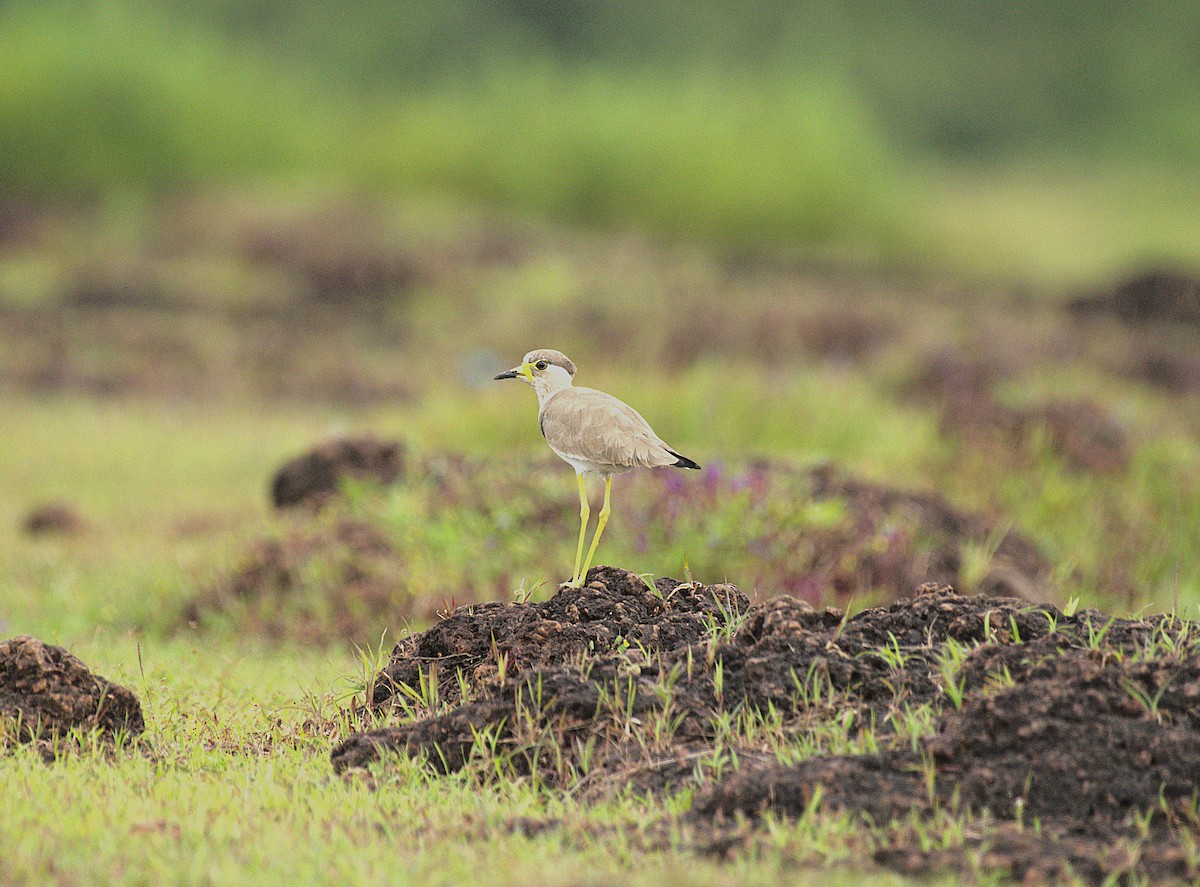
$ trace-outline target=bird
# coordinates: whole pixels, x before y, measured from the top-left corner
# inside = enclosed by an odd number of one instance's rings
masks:
[[[573,386],[577,366],[564,354],[554,349],[536,349],[527,353],[519,366],[495,376],[495,380],[517,379],[531,386],[538,397],[538,420],[540,429],[550,449],[576,471],[579,491],[581,524],[572,580],[564,585],[577,588],[582,586],[611,512],[610,502],[612,477],[636,468],[673,467],[700,470],[700,465],[669,447],[635,409],[613,396],[595,389]],[[605,482],[604,499],[593,538],[585,561],[583,553],[590,511],[584,480],[586,474],[602,476]]]

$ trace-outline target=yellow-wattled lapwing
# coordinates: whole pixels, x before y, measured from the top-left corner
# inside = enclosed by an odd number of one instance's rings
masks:
[[[573,362],[558,350],[540,349],[527,353],[520,366],[496,376],[496,380],[519,379],[534,387],[539,403],[539,426],[552,451],[576,470],[579,490],[581,525],[571,586],[581,586],[590,566],[610,514],[611,477],[636,468],[678,467],[699,470],[698,464],[676,452],[662,441],[638,412],[615,397],[594,389],[572,386],[576,368]],[[583,476],[589,472],[605,479],[605,495],[594,536],[585,561],[583,551],[590,511]]]

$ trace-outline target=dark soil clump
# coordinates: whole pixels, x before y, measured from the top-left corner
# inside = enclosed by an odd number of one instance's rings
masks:
[[[332,440],[305,454],[288,461],[278,471],[272,480],[271,491],[273,504],[279,508],[298,506],[318,507],[337,494],[344,478],[372,479],[384,484],[394,483],[404,471],[405,459],[404,447],[400,442],[381,440],[368,436]]]
[[[19,636],[0,643],[0,726],[6,727],[2,734],[23,742],[38,741],[43,747],[43,753],[53,757],[55,743],[73,731],[96,731],[110,738],[120,735],[133,738],[144,731],[144,723],[140,705],[132,691],[95,675],[78,659],[63,648],[47,645],[33,637]]]
[[[926,582],[960,586],[964,584],[963,551],[967,544],[985,544],[996,530],[994,522],[979,514],[961,511],[937,494],[901,490],[859,480],[825,466],[811,471],[811,495],[818,500],[840,499],[846,502],[857,544],[830,544],[826,539],[814,549],[841,565],[858,564],[853,574],[847,575],[834,568],[833,584],[837,599],[848,599],[867,589],[887,588],[895,598],[907,597],[911,590]],[[1000,538],[977,591],[1033,599],[1044,594],[1051,564],[1034,544],[1019,533],[1010,531]],[[884,548],[877,543],[882,528],[891,526]],[[858,557],[847,557],[857,546],[872,545],[875,550],[860,551]]]
[[[1200,390],[1200,355],[1193,354],[1185,356],[1155,351],[1140,356],[1129,362],[1125,368],[1125,374],[1132,378],[1175,395],[1186,395]]]
[[[755,818],[768,811],[799,817],[814,806],[853,812],[881,823],[911,815],[932,816],[938,807],[1011,822],[1039,822],[1037,832],[993,826],[954,850],[922,851],[915,836],[903,836],[875,854],[876,861],[915,874],[948,867],[959,868],[986,843],[985,868],[1005,870],[1022,883],[1044,883],[1071,873],[1097,884],[1119,871],[1160,880],[1193,880],[1200,872],[1177,835],[1197,828],[1196,799],[1200,768],[1200,658],[1141,661],[1121,658],[1108,648],[1076,647],[1067,633],[1047,635],[1025,646],[981,646],[966,662],[977,691],[969,694],[961,710],[945,710],[936,735],[915,752],[904,748],[872,755],[816,757],[787,768],[775,763],[751,764],[699,793],[691,814],[703,833],[744,816]],[[990,671],[1006,660],[1017,665],[1015,671]],[[1016,684],[997,690],[999,676]],[[986,668],[991,680],[980,685],[977,678]]]
[[[802,304],[773,300],[746,302],[719,299],[697,312],[694,302],[672,315],[670,331],[661,350],[660,359],[666,366],[681,367],[693,364],[701,355],[710,358],[719,354],[730,358],[780,361],[801,356],[810,356],[834,365],[862,364],[901,338],[898,324],[884,314],[852,309],[813,309]],[[604,321],[600,314],[584,328],[591,334],[592,329]],[[612,336],[615,345],[628,338],[628,333]]]
[[[1048,432],[1053,448],[1072,465],[1083,470],[1099,473],[1120,471],[1127,467],[1130,457],[1130,444],[1123,425],[1113,418],[1109,412],[1094,402],[1086,400],[1048,402],[1025,412],[1025,421],[1029,424],[1042,424]]]
[[[394,649],[391,661],[373,686],[372,708],[400,711],[414,703],[427,711],[454,705],[459,709],[404,727],[360,734],[345,743],[333,754],[337,770],[363,765],[378,756],[380,749],[397,748],[430,751],[446,770],[461,767],[473,742],[473,729],[489,726],[512,734],[515,710],[528,683],[537,682],[541,698],[549,700],[545,714],[585,726],[593,721],[606,684],[634,667],[642,684],[658,674],[655,657],[690,648],[709,636],[714,626],[727,625],[750,606],[745,596],[731,585],[706,586],[661,578],[651,587],[634,573],[607,567],[592,568],[582,588],[565,588],[543,603],[488,603],[458,609],[434,627],[405,639]],[[638,706],[650,703],[644,696]]]
[[[343,206],[288,221],[277,220],[274,224],[249,227],[242,235],[241,250],[252,262],[277,265],[292,272],[306,285],[313,299],[322,303],[354,307],[366,302],[384,301],[405,293],[422,280],[423,272],[407,248],[378,234],[378,225],[370,215],[353,206]]]
[[[22,522],[22,531],[29,536],[75,535],[84,531],[88,523],[73,505],[63,502],[54,502],[38,506],[29,511]]]
[[[725,621],[749,609],[748,599],[734,586],[700,586],[663,577],[651,586],[635,574],[608,567],[598,567],[589,571],[587,584],[580,588],[563,588],[548,601],[528,604],[491,602],[460,608],[426,631],[407,637],[394,649],[391,662],[377,681],[372,696],[373,705],[382,705],[395,696],[398,686],[419,687],[430,675],[427,664],[438,663],[439,697],[448,704],[460,701],[458,674],[463,674],[469,687],[478,690],[496,680],[496,656],[505,656],[507,675],[513,678],[538,668],[601,655],[631,644],[652,652],[668,652],[699,643],[715,620]]]
[[[943,432],[960,438],[971,447],[993,449],[1009,454],[1022,453],[1038,431],[1044,431],[1051,449],[1078,470],[1096,473],[1117,472],[1128,466],[1132,448],[1124,428],[1105,408],[1088,399],[1054,400],[1022,407],[1014,407],[1001,402],[992,394],[992,386],[1010,371],[991,363],[961,361],[945,355],[931,357],[919,370],[906,388],[907,394],[917,400],[937,407],[941,413]]]
[[[650,691],[659,678],[685,667],[688,679],[674,678],[670,704],[684,716],[678,726],[685,737],[704,738],[712,716],[723,709],[747,706],[800,715],[815,698],[836,694],[857,708],[864,723],[872,717],[881,723],[907,706],[941,702],[944,691],[939,662],[944,644],[1027,641],[1047,634],[1052,621],[1061,619],[1064,631],[1091,624],[1089,613],[1068,619],[1053,608],[1032,608],[1016,599],[961,596],[930,584],[916,598],[848,617],[837,609],[818,610],[795,598],[779,597],[751,609],[738,589],[661,579],[652,593],[636,575],[611,568],[595,568],[582,590],[565,588],[547,602],[536,604],[486,604],[459,610],[443,622],[398,644],[371,694],[375,712],[423,710],[429,717],[411,726],[379,730],[362,743],[353,738],[334,754],[339,770],[373,758],[379,745],[433,753],[433,744],[452,740],[465,749],[472,743],[471,729],[512,724],[519,696],[533,682],[558,688],[557,705],[569,697],[585,700],[568,706],[578,715],[590,705],[589,724],[606,681],[633,673],[644,691],[635,695],[647,712],[665,706],[663,695]],[[720,688],[713,678],[720,663]],[[880,654],[891,646],[896,656]],[[455,755],[451,768],[463,762]]]
[[[931,584],[913,598],[851,616],[783,596],[750,608],[736,588],[660,580],[653,592],[632,573],[598,567],[583,589],[564,589],[545,603],[476,606],[402,642],[373,688],[374,713],[403,715],[401,724],[352,735],[332,753],[336,771],[365,766],[385,753],[415,755],[442,771],[458,770],[487,747],[517,771],[598,791],[629,785],[654,794],[699,785],[689,819],[695,846],[723,851],[745,845],[746,828],[765,813],[796,817],[816,808],[848,811],[879,823],[950,810],[983,822],[999,821],[1004,839],[984,853],[985,867],[1035,879],[1073,871],[1093,882],[1123,870],[1153,877],[1194,877],[1177,833],[1197,827],[1196,786],[1200,784],[1200,637],[1193,626],[1169,616],[1130,621],[1087,610],[1069,616],[1050,605],[1033,606],[1015,598],[967,597]],[[776,713],[786,730],[802,736],[813,724],[837,719],[852,730],[872,730],[883,747],[873,754],[812,756],[790,764],[747,747],[740,767],[706,780],[696,760],[715,753],[722,719],[751,711]],[[981,842],[934,852],[900,833],[876,854],[877,861],[907,871],[962,867]],[[909,711],[928,706],[935,718],[932,734],[888,745]],[[1003,823],[1034,820],[1042,824],[1037,840],[1007,830]],[[1110,851],[1113,845],[1146,847],[1141,856]],[[666,719],[672,724],[667,739],[648,739]]]
[[[398,612],[412,610],[403,596],[401,579],[406,565],[398,561],[391,543],[371,523],[342,516],[332,522],[294,528],[278,536],[257,541],[230,574],[205,585],[185,607],[182,619],[194,626],[225,615],[235,614],[243,630],[278,640],[288,638],[304,642],[323,642],[334,636],[364,644],[373,642],[375,629]],[[432,619],[433,612],[417,614]]]
[[[1122,280],[1108,290],[1080,297],[1068,303],[1068,310],[1079,316],[1098,314],[1111,315],[1130,323],[1159,322],[1200,326],[1200,277],[1177,270],[1164,268],[1149,270]]]

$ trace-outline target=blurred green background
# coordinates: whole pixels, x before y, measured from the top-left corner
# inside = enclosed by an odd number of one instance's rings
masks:
[[[841,2],[606,0],[462,0],[337,3],[325,2],[4,0],[0,10],[0,190],[22,196],[157,194],[188,187],[250,182],[402,194],[425,190],[589,226],[630,228],[737,249],[766,248],[1059,284],[1161,258],[1200,260],[1200,5],[1184,0],[1136,4],[1047,0],[1018,4],[902,0]]]

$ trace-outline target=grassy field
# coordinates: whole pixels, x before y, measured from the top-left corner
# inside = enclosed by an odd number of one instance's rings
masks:
[[[466,0],[337,6],[323,2],[0,0],[0,641],[25,633],[65,647],[140,698],[147,729],[137,742],[74,734],[48,749],[0,721],[0,883],[674,884],[1143,883],[1200,876],[1194,623],[1129,615],[1200,616],[1200,219],[1194,2],[1121,7],[1079,3],[694,3],[683,22],[673,2],[506,3]],[[530,391],[491,378],[537,346],[561,348],[580,365],[579,382],[626,398],[704,472],[621,476],[598,562],[616,566],[592,602],[621,603],[589,623],[557,589],[574,559],[578,507],[572,473],[545,452]],[[321,510],[272,508],[271,477],[286,460],[350,433],[400,442],[398,481],[348,480]],[[362,710],[400,640],[486,626],[492,642],[460,684],[426,671],[377,722]],[[750,612],[680,613],[689,586],[654,585],[665,577],[738,585]],[[459,737],[470,726],[463,766],[384,753],[355,731],[386,727],[380,746],[431,752],[420,731]],[[533,645],[498,643],[489,601],[514,601],[542,633]],[[986,597],[909,597],[927,580]],[[630,628],[626,605],[654,615]],[[580,691],[576,666],[600,677]]]
[[[543,465],[531,393],[485,380],[535,345],[559,345],[578,360],[583,381],[632,400],[670,442],[709,468],[700,477],[618,479],[614,516],[598,559],[642,573],[734,582],[759,602],[784,589],[856,611],[893,593],[943,542],[919,510],[860,511],[851,493],[816,499],[805,471],[825,462],[870,486],[940,493],[953,514],[981,514],[982,528],[951,540],[965,590],[983,586],[1018,535],[1042,553],[1035,592],[1056,604],[1195,615],[1200,596],[1200,417],[1193,394],[1154,386],[1134,372],[1144,354],[1188,360],[1188,330],[1175,326],[1130,327],[1115,319],[1078,320],[1061,310],[1065,291],[1046,283],[1030,298],[994,286],[965,301],[954,284],[764,256],[736,257],[629,236],[582,235],[448,208],[355,209],[219,199],[89,215],[50,212],[0,257],[4,392],[0,405],[0,630],[67,646],[97,672],[135,690],[147,716],[144,742],[113,750],[87,740],[52,764],[20,745],[1,758],[0,880],[13,884],[105,880],[124,883],[459,882],[485,876],[498,883],[906,883],[867,859],[910,824],[871,829],[836,811],[773,821],[751,848],[727,859],[686,851],[688,794],[646,798],[632,789],[589,800],[531,778],[492,779],[479,765],[445,777],[395,759],[351,779],[333,775],[328,754],[357,722],[351,712],[396,639],[435,620],[435,611],[482,597],[546,599],[569,568],[576,530],[574,483],[567,468]],[[275,513],[266,492],[280,463],[332,434],[363,430],[406,441],[413,470],[393,491],[351,484],[346,502],[314,515]],[[188,605],[231,582],[265,542],[317,538],[315,550],[296,543],[288,596],[188,613]],[[907,740],[840,728],[833,724],[771,735],[778,754],[809,756]],[[337,607],[354,599],[337,572],[349,563],[388,586],[383,608],[358,612],[348,631]],[[30,538],[21,523],[36,504],[66,500],[86,521],[81,532]],[[390,546],[380,561],[336,541],[341,521],[373,527]],[[341,261],[378,270],[380,291],[330,284]],[[950,359],[949,379],[985,378],[965,403],[942,398],[937,367]],[[948,818],[921,835],[928,848],[961,846],[965,821]],[[1063,426],[1044,409],[1062,400],[1092,405]],[[945,881],[1001,879],[981,858]],[[1059,264],[1059,281],[1099,261]],[[893,578],[885,553],[908,557]]]

